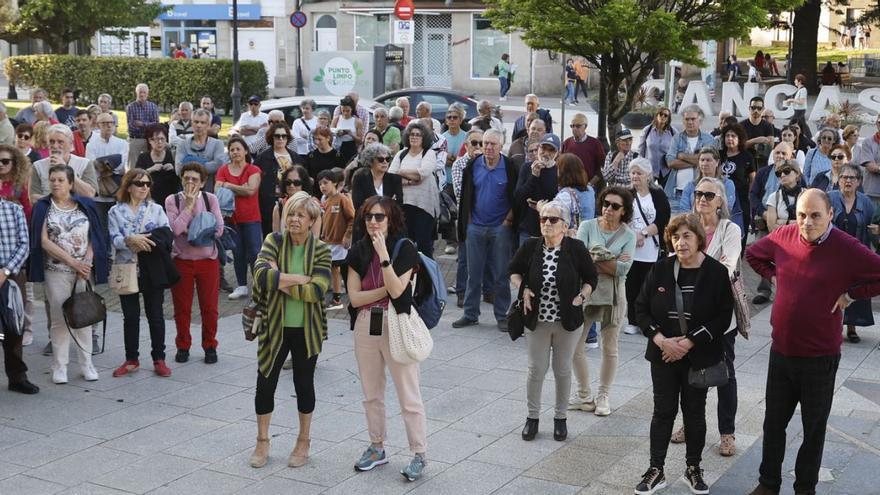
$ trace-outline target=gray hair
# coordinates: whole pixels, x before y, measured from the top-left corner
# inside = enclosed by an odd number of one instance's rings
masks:
[[[273,117],[279,117],[284,120],[284,112],[278,109],[274,109],[274,110],[269,111],[267,115],[270,120]]]
[[[385,145],[381,143],[372,143],[363,148],[359,155],[359,166],[364,167],[370,167],[375,159],[380,156],[386,156],[390,155],[390,149]]]
[[[716,189],[716,193],[721,201],[721,206],[717,211],[719,219],[730,219],[730,212],[726,192],[726,188],[723,182],[719,178],[704,177],[698,182],[697,186],[704,183],[711,184]],[[694,199],[692,210],[696,214],[697,201]]]
[[[212,115],[209,111],[202,108],[198,108],[193,111],[193,117],[206,117],[209,119],[209,123],[210,123]]]
[[[149,90],[149,86],[145,83],[138,83],[135,88],[135,92],[137,92],[142,88],[147,90],[148,92]]]
[[[35,88],[32,93],[32,96],[35,96],[42,93],[43,97],[48,97],[48,93],[45,89],[41,88]]]
[[[44,100],[33,104],[33,108],[35,112],[39,111],[46,115],[53,115],[52,105],[48,101]]]
[[[649,175],[653,173],[653,168],[651,162],[647,158],[639,157],[632,160],[629,165],[628,172],[636,168]]]
[[[416,110],[421,109],[426,109],[428,113],[432,113],[432,105],[426,101],[422,101],[416,106]]]
[[[402,101],[407,101],[405,102],[409,103],[409,98],[405,96],[401,96],[395,100],[395,105],[400,105],[398,104]]]
[[[98,100],[99,101],[106,98],[111,105],[113,100],[111,95],[106,93],[103,93],[99,95]]]
[[[385,108],[376,108],[373,113],[374,117],[383,116],[389,116],[389,111]]]
[[[484,130],[483,136],[484,138],[491,135],[492,136],[497,136],[501,145],[504,145],[505,141],[505,138],[503,133],[495,129],[489,129],[485,131]]]
[[[331,118],[330,112],[325,109],[321,109],[323,110],[319,110],[316,114],[317,117],[325,117],[329,119]]]
[[[389,109],[388,114],[391,120],[397,121],[403,118],[404,112],[402,108],[398,106],[394,106]]]
[[[705,115],[701,107],[695,104],[686,106],[682,109],[681,114],[683,115],[687,113],[694,113],[698,114],[700,119],[704,119]]]
[[[67,125],[58,123],[60,124],[54,124],[49,127],[46,134],[48,138],[48,136],[54,134],[60,134],[64,135],[67,140],[71,143],[73,142],[73,137],[72,130]]]
[[[861,182],[863,178],[863,173],[860,166],[850,163],[846,163],[848,164],[843,165],[841,169],[840,175],[842,175],[844,170],[852,171],[857,178],[857,180]],[[839,177],[838,180],[839,182]]]
[[[447,110],[447,113],[452,112],[457,113],[461,119],[464,119],[466,112],[463,106],[459,102],[455,102],[450,104]]]
[[[480,100],[478,104],[478,109],[480,108],[487,109],[491,109],[492,105],[492,103],[488,100],[483,99],[485,100]]]
[[[313,111],[316,107],[316,103],[315,100],[311,99],[302,99],[300,103],[300,108],[307,106],[311,108]]]
[[[558,211],[559,215],[562,219],[566,227],[570,224],[571,218],[570,211],[568,207],[559,201],[553,200],[548,202],[544,203],[539,212],[539,215],[542,215],[546,210],[550,209],[554,209]]]
[[[179,104],[178,109],[180,110],[184,110],[184,109],[192,111],[193,109],[193,105],[192,103],[188,101],[184,101]]]

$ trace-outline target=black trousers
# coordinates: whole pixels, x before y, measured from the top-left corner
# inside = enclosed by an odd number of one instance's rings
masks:
[[[409,238],[414,241],[419,251],[429,257],[433,258],[434,241],[436,230],[436,222],[433,216],[421,208],[411,205],[404,204],[403,209],[405,220],[404,218]]]
[[[22,336],[16,334],[10,329],[8,330],[4,328],[0,332],[6,336],[2,342],[5,371],[10,384],[23,382],[27,380],[26,373],[28,369],[23,359]]]
[[[626,291],[627,309],[629,324],[636,326],[635,303],[645,279],[647,275],[655,263],[651,262],[633,261],[627,276],[625,287]],[[646,239],[645,242],[653,242],[649,239]]]
[[[718,398],[717,411],[719,434],[735,434],[735,422],[738,405],[737,383],[735,373],[734,361],[735,359],[735,351],[734,347],[737,331],[733,330],[723,336],[722,344],[724,351],[724,358],[728,368],[729,380],[727,384],[723,386],[717,387]]]
[[[807,110],[794,110],[794,113],[792,117],[789,121],[789,125],[794,124],[798,124],[801,130],[801,133],[808,138],[812,138],[812,133],[807,123],[805,115]]]
[[[786,428],[798,404],[800,404],[803,429],[803,440],[796,459],[794,489],[797,493],[814,491],[818,481],[818,475],[823,453],[827,421],[831,410],[836,376],[841,354],[807,358],[803,357],[788,357],[771,350],[769,361],[766,390],[766,409],[763,427],[763,453],[759,481],[763,486],[779,491],[782,481],[781,472],[786,446]]]
[[[284,327],[280,350],[269,376],[265,377],[258,371],[255,399],[255,410],[258,415],[274,412],[274,396],[277,386],[280,373],[288,354],[292,354],[294,388],[297,399],[297,408],[300,413],[308,414],[314,411],[315,402],[314,374],[318,356],[317,354],[310,358],[306,358],[306,345],[303,327]]]
[[[672,363],[651,363],[651,371],[654,399],[654,408],[650,431],[650,467],[663,468],[678,408],[680,402],[686,434],[686,462],[688,466],[699,466],[701,462],[701,454],[705,445],[706,429],[705,410],[707,390],[691,387],[686,380],[690,365],[686,358]]]
[[[577,79],[576,83],[575,91],[574,94],[576,102],[579,91],[583,93],[585,99],[588,99],[587,89],[586,82],[580,79]]]
[[[120,303],[123,314],[124,341],[126,360],[137,360],[139,356],[140,316],[140,306],[139,295],[143,296],[145,313],[149,327],[151,343],[151,356],[154,361],[165,360],[165,322],[163,313],[164,289],[154,288],[143,288],[140,293],[125,295],[120,295]]]

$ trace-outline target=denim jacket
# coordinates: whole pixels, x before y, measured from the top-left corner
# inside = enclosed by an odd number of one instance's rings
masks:
[[[874,215],[874,207],[873,203],[869,197],[863,193],[857,192],[853,210],[858,221],[857,236],[858,240],[866,246],[871,247],[872,236],[868,230],[868,224],[870,224]],[[846,211],[843,199],[843,194],[839,191],[835,190],[828,193],[829,198],[834,212],[834,219],[836,220],[838,216]]]
[[[162,227],[170,227],[168,219],[162,207],[151,200],[145,200],[139,206],[136,214],[132,212],[131,207],[126,203],[118,203],[111,208],[108,214],[108,220],[110,240],[115,252],[114,263],[131,263],[134,259],[134,254],[125,243],[125,238],[130,235],[144,233]]]
[[[683,131],[674,136],[666,156],[667,163],[670,163],[677,158],[678,153],[688,152],[688,135]],[[664,189],[671,203],[676,196],[676,184],[678,169],[671,169]],[[715,147],[715,141],[711,134],[700,131],[694,153],[705,146]]]

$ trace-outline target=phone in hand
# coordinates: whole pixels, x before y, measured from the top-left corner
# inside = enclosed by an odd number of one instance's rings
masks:
[[[370,321],[369,334],[372,336],[381,336],[382,334],[383,321],[384,313],[384,309],[380,307],[372,307],[370,311]]]

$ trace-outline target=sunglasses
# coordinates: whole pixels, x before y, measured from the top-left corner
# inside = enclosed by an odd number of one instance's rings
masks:
[[[32,136],[28,134],[19,134],[16,136],[20,139],[25,140],[30,140]]]
[[[545,223],[549,222],[552,225],[556,225],[561,219],[560,217],[550,216],[544,216],[540,217],[540,223]]]
[[[408,135],[412,138],[413,137],[417,137],[421,138],[422,136],[422,134],[420,133],[410,133],[410,135]]]
[[[197,183],[201,181],[201,177],[186,176],[182,178],[183,182],[188,183]]]
[[[382,213],[365,213],[364,216],[366,222],[370,222],[374,221],[377,223],[382,223],[386,218],[386,214]]]
[[[151,181],[132,181],[130,185],[141,188],[147,187],[147,188],[151,186]]]
[[[276,139],[288,139],[288,136],[285,134],[273,134],[273,138]]]
[[[704,191],[696,190],[694,193],[697,200],[704,197],[708,201],[712,201],[717,197],[717,193],[709,191]]]
[[[660,116],[668,118],[671,116],[669,113],[659,113],[658,116]]]
[[[854,176],[840,176],[839,179],[841,181],[857,181],[858,179],[858,177]],[[1,163],[3,161],[1,160],[0,160]]]
[[[386,156],[377,156],[374,160],[382,163],[386,163],[390,161],[390,157]]]
[[[761,111],[765,108],[762,106],[751,106],[749,107],[751,111]]]
[[[776,171],[775,174],[777,177],[781,177],[785,175],[787,175],[793,172],[794,171],[792,168],[786,167]]]
[[[248,105],[251,106],[256,106],[260,104],[259,102],[248,102]]]
[[[477,140],[471,140],[470,143],[471,146],[476,147],[480,147],[482,146],[482,142]]]
[[[1,159],[0,160],[0,164],[4,165],[5,166],[11,165],[13,163],[13,159],[11,158],[3,158]]]
[[[617,203],[612,202],[604,199],[603,204],[603,208],[610,208],[615,211],[618,211],[623,208],[623,204]]]
[[[302,180],[297,179],[295,180],[287,180],[283,181],[283,183],[285,187],[293,185],[298,187],[302,186],[303,182]]]
[[[825,136],[821,136],[819,139],[822,141],[835,141],[835,137],[834,136],[826,135]]]
[[[830,155],[829,158],[833,160],[842,160],[846,159],[846,156],[843,154],[833,154],[835,155]]]

